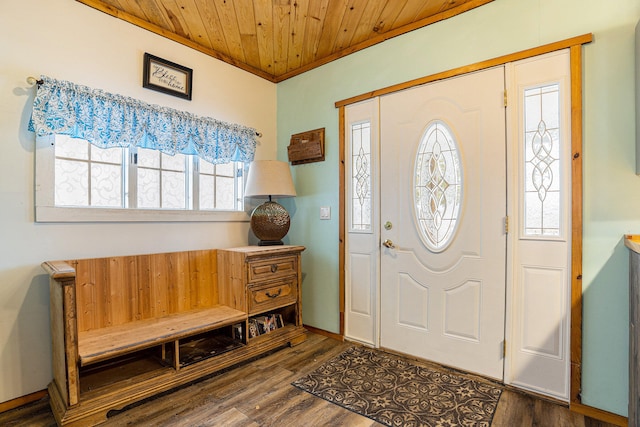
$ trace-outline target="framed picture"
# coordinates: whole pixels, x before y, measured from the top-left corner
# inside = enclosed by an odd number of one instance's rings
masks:
[[[276,320],[276,324],[277,328],[281,328],[284,327],[284,323],[282,315],[278,313],[274,314]]]
[[[256,319],[252,318],[248,320],[249,329],[248,330],[248,337],[251,338],[255,338],[262,334],[259,329],[258,323]]]
[[[192,96],[192,80],[193,70],[183,66],[145,52],[143,66],[143,87],[186,99],[191,100]]]
[[[260,335],[271,332],[270,331],[269,324],[269,318],[266,316],[261,316],[256,318],[258,332]]]
[[[239,323],[234,325],[233,326],[233,338],[236,340],[244,342],[243,335],[243,323]]]

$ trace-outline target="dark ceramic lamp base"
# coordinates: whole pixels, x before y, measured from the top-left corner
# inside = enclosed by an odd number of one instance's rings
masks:
[[[251,228],[256,237],[260,240],[258,244],[260,246],[283,245],[282,239],[288,233],[290,225],[290,216],[284,207],[277,203],[272,201],[268,201],[254,209],[250,219]]]

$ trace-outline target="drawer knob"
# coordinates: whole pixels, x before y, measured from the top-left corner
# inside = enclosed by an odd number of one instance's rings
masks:
[[[276,272],[278,268],[277,264],[272,264],[270,270],[271,268],[271,272],[274,273]]]
[[[265,291],[265,295],[270,298],[276,298],[281,295],[282,289],[283,288],[279,288],[277,292],[273,294],[268,291],[266,293]]]

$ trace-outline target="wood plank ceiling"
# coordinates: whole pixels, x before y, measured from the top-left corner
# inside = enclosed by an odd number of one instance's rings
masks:
[[[76,0],[82,3],[195,49],[271,81],[279,82],[349,54],[407,32],[456,15],[485,4],[494,0]],[[180,58],[165,58],[178,62]]]

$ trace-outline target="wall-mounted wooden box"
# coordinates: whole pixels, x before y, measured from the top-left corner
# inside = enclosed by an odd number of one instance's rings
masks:
[[[288,158],[292,165],[296,165],[301,164],[321,161],[325,161],[324,142],[324,137],[325,129],[323,128],[292,135],[290,140],[290,144],[288,147]]]

